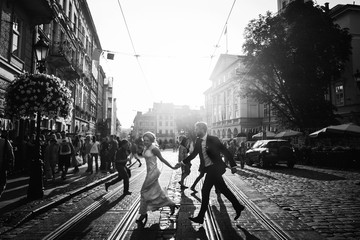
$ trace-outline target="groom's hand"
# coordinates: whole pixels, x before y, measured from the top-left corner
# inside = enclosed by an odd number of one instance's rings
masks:
[[[237,170],[236,166],[232,167],[231,170],[232,174],[234,174],[238,171]]]

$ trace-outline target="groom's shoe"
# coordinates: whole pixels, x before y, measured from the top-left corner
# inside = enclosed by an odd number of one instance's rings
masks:
[[[204,220],[204,218],[198,216],[196,217],[189,217],[190,220],[196,223],[203,224]]]
[[[236,211],[236,215],[234,219],[235,220],[236,220],[240,217],[241,213],[245,208],[242,204],[241,206],[235,209]]]

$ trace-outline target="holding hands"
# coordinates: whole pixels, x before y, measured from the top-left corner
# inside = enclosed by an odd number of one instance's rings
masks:
[[[174,168],[175,169],[177,169],[181,167],[187,165],[182,162],[180,162],[176,164]]]

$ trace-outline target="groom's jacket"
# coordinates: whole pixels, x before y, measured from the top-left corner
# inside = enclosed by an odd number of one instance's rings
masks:
[[[220,141],[217,137],[209,135],[207,135],[206,142],[206,152],[212,163],[222,171],[225,172],[226,165],[225,164],[220,154],[221,152],[224,156],[229,162],[231,167],[237,166],[236,165],[236,164],[231,153],[228,150]],[[205,167],[204,163],[205,164],[202,153],[200,153],[202,150],[201,143],[201,139],[197,137],[195,144],[193,152],[185,159],[182,161],[186,164],[187,164],[199,154],[200,158],[200,170],[203,170]]]

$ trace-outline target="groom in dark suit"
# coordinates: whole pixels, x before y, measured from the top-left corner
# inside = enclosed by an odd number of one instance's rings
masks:
[[[237,171],[235,162],[232,155],[217,137],[208,135],[207,132],[207,124],[203,122],[197,122],[195,125],[195,131],[198,137],[195,143],[194,151],[185,159],[184,159],[182,164],[187,164],[199,154],[200,158],[200,169],[203,169],[206,174],[202,189],[202,201],[200,210],[197,217],[188,217],[191,221],[202,224],[204,220],[204,218],[208,205],[211,188],[215,185],[218,190],[231,202],[236,212],[234,220],[238,219],[245,207],[241,205],[234,195],[226,185],[222,176],[226,170],[226,166],[220,155],[221,152],[229,162],[231,167],[231,170],[233,174]]]

